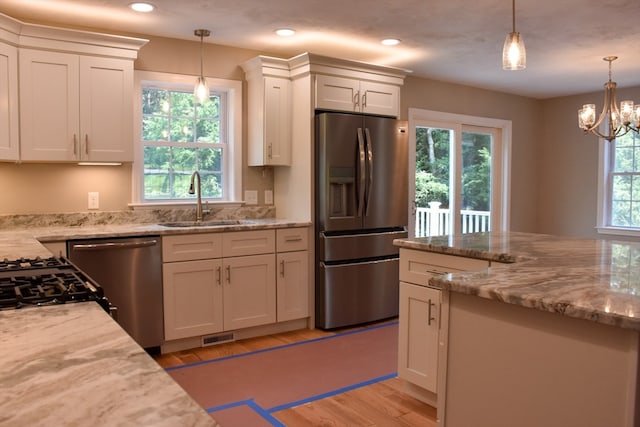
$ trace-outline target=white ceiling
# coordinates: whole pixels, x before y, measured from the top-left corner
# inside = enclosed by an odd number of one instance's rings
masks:
[[[524,39],[527,51],[527,69],[523,71],[502,71],[501,53],[504,40],[512,25],[511,0],[150,0],[157,8],[152,14],[139,14],[128,9],[129,0],[1,0],[0,12],[27,22],[40,22],[131,34],[160,36],[197,41],[193,29],[204,28],[213,32],[205,42],[253,49],[273,55],[289,57],[305,52],[394,66],[412,70],[414,75],[539,98],[545,98],[601,90],[607,78],[607,64],[601,59],[612,54],[620,57],[613,65],[613,79],[621,87],[640,86],[640,0],[517,0],[516,5],[516,28]],[[273,34],[273,30],[282,26],[297,29],[297,36],[283,40]],[[386,47],[379,44],[380,39],[394,37],[403,40],[399,46]]]

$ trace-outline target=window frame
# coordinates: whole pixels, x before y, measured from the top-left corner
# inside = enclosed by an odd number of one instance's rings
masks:
[[[242,199],[242,87],[242,81],[205,77],[212,92],[217,91],[225,94],[227,107],[225,111],[220,111],[221,119],[226,122],[226,132],[227,142],[222,168],[224,188],[222,193],[228,196],[223,199],[205,199],[211,204],[223,205],[234,204],[241,205]],[[144,200],[144,141],[142,141],[142,88],[145,83],[150,82],[156,87],[163,87],[173,89],[191,89],[199,76],[135,70],[134,75],[134,161],[132,165],[132,200],[131,207],[146,207],[192,205],[194,200],[186,199]]]
[[[602,138],[598,138],[599,144],[598,184],[597,195],[597,201],[598,207],[596,228],[598,233],[608,235],[621,236],[640,237],[640,227],[623,227],[611,225],[611,211],[612,181],[613,177],[615,140],[610,143]]]

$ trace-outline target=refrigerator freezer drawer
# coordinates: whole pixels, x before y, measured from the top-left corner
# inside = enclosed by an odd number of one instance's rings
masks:
[[[321,328],[328,329],[363,323],[397,316],[399,307],[399,282],[398,277],[399,262],[397,258],[379,261],[334,265],[320,264],[318,281],[316,285],[316,326]]]
[[[319,234],[319,253],[320,261],[327,261],[325,262],[371,258],[398,255],[400,249],[393,245],[393,239],[406,238],[409,234],[404,230],[384,232],[361,234],[333,235],[327,235],[321,231]]]

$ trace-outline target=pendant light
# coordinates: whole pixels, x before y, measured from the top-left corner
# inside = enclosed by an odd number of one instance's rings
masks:
[[[194,89],[194,95],[196,103],[203,104],[208,101],[210,97],[210,93],[208,85],[205,77],[203,71],[203,54],[204,48],[203,37],[210,37],[210,31],[205,29],[198,29],[194,31],[194,35],[200,37],[201,44],[200,59],[200,76],[199,76]]]
[[[516,32],[515,25],[515,0],[512,0],[512,32],[507,35],[503,48],[503,70],[522,70],[526,68],[526,54],[524,42],[519,32]]]

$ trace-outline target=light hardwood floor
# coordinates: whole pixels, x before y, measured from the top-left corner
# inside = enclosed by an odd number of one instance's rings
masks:
[[[436,427],[436,409],[402,392],[402,380],[394,378],[388,380],[274,413],[275,417],[288,427],[329,426],[339,426],[362,427],[369,426],[390,427],[395,426]],[[163,367],[177,366],[189,363],[248,352],[271,347],[317,338],[346,330],[333,331],[311,330],[308,329],[243,340],[206,347],[155,356],[156,361]]]

